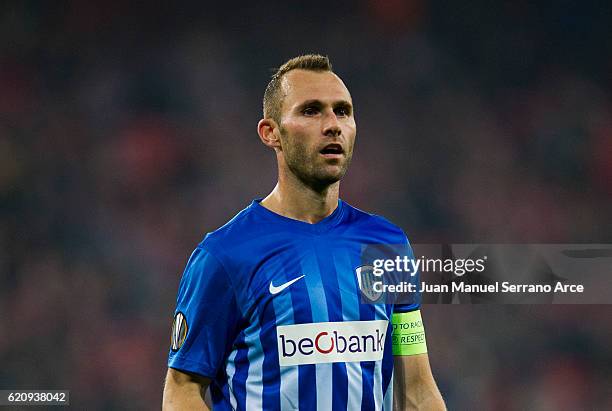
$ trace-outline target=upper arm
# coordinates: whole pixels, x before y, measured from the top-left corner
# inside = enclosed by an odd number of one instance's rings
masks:
[[[406,313],[396,313],[393,317],[394,328],[393,337],[394,365],[394,403],[396,409],[405,410],[445,410],[445,405],[432,374],[428,356],[424,328],[419,310]]]
[[[424,385],[435,384],[427,353],[408,356],[394,356],[394,382],[403,384],[408,389]]]
[[[394,408],[401,410],[445,410],[445,404],[435,382],[430,366],[427,353],[408,356],[394,356]]]
[[[211,382],[210,378],[196,374],[183,371],[172,368],[168,368],[168,371],[166,377],[166,385],[177,386],[189,386],[196,387],[202,391],[208,388]]]
[[[237,336],[241,317],[234,291],[228,275],[220,261],[208,250],[198,247],[191,256],[182,277],[179,289],[171,338],[171,346],[168,359],[168,367],[188,372],[214,378],[225,361]]]
[[[205,377],[171,368],[169,368],[166,377],[164,389],[162,410],[166,411],[177,410],[207,410],[211,405],[205,405],[204,394],[211,382],[210,378]]]

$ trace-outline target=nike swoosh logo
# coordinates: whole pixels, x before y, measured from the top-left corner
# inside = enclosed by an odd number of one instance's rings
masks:
[[[302,278],[306,275],[302,275],[298,277],[283,284],[279,286],[274,286],[272,281],[270,282],[269,289],[270,294],[274,295],[279,293],[293,284]]]

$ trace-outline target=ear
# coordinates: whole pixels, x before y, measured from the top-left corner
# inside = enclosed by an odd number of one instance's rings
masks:
[[[280,130],[278,125],[272,118],[266,118],[259,121],[257,128],[258,134],[263,144],[271,148],[277,149],[281,148],[280,134]]]

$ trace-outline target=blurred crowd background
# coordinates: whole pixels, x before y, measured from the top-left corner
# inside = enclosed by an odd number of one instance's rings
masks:
[[[8,1],[0,6],[0,383],[0,388],[69,388],[74,409],[159,409],[176,291],[187,257],[206,232],[216,229],[255,198],[264,196],[275,186],[275,157],[257,139],[256,124],[261,115],[261,99],[272,69],[297,54],[316,52],[328,55],[351,91],[355,102],[358,131],[354,162],[342,186],[342,197],[353,205],[385,216],[405,229],[412,242],[605,243],[612,242],[612,15],[594,2],[558,1],[469,2],[374,0],[327,2],[169,2],[164,6],[112,1],[66,2]],[[612,310],[609,305],[430,306],[424,308],[432,367],[450,410],[555,410],[612,409]]]

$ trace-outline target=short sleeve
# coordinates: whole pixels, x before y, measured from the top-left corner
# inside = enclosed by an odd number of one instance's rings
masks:
[[[400,303],[394,304],[393,311],[395,313],[401,313],[413,311],[420,309],[420,305],[421,297],[420,292],[416,292],[411,294],[406,300]],[[414,253],[411,245],[408,239],[404,234],[405,243],[403,251],[408,257],[410,259],[414,260]],[[417,271],[414,276],[409,281],[416,286],[417,290],[419,289],[418,284],[420,284],[420,271]]]
[[[168,361],[169,367],[202,375],[213,379],[228,356],[239,329],[240,313],[233,288],[227,273],[219,261],[207,250],[200,246],[192,254],[187,264],[180,283],[171,336],[171,344]]]

